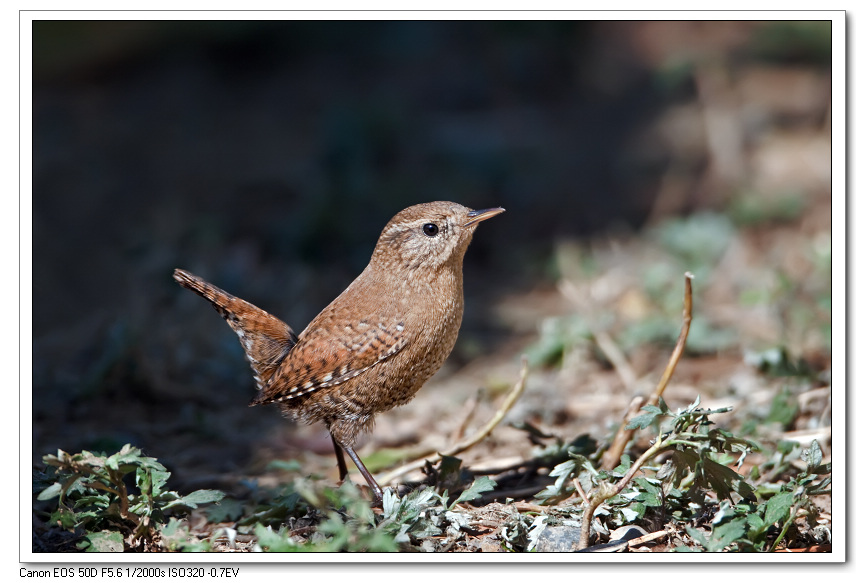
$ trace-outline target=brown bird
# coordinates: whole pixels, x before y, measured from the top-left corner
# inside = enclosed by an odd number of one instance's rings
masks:
[[[174,270],[174,280],[210,301],[237,334],[253,370],[259,393],[249,405],[277,403],[286,414],[309,423],[323,421],[332,436],[341,481],[348,475],[342,451],[349,455],[373,491],[376,504],[381,502],[383,492],[354,450],[357,435],[372,428],[375,414],[409,402],[424,383],[441,367],[455,344],[463,313],[463,258],[478,223],[505,211],[501,208],[473,210],[452,202],[433,202],[410,207],[397,214],[383,229],[367,268],[297,336],[283,321],[181,269]]]

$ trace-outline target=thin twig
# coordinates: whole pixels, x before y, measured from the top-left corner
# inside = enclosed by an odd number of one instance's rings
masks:
[[[653,541],[663,537],[668,536],[669,533],[665,530],[662,530],[651,533],[642,536],[628,541],[628,547],[635,547],[647,542]]]
[[[679,337],[663,374],[654,392],[650,397],[648,401],[648,405],[657,405],[661,396],[673,374],[684,350],[689,331],[692,318],[692,287],[691,280],[695,277],[689,272],[685,272],[685,291],[683,313],[683,322]]]
[[[661,396],[668,384],[683,353],[689,331],[692,318],[692,287],[691,282],[693,275],[689,272],[685,272],[685,288],[682,326],[679,337],[662,376],[655,390],[644,404],[653,406],[657,405]],[[619,462],[626,446],[634,434],[635,429],[627,429],[628,422],[638,414],[642,405],[634,410],[633,401],[623,420],[611,445],[602,457],[601,467],[608,470],[614,468]]]
[[[525,355],[522,359],[522,365],[519,379],[498,410],[491,420],[473,436],[461,442],[447,450],[436,454],[430,457],[422,458],[406,464],[391,471],[376,480],[381,484],[386,484],[412,471],[423,468],[428,463],[433,464],[437,462],[444,456],[454,456],[465,451],[478,444],[489,435],[496,426],[500,423],[522,394],[525,389],[528,372],[528,361]]]
[[[573,481],[575,488],[583,502],[587,505],[590,503],[583,488],[580,482],[578,477],[573,479]]]
[[[544,506],[522,501],[513,501],[513,507],[519,512],[535,512],[541,514],[545,514],[549,512],[549,508]]]
[[[587,547],[589,542],[591,523],[596,509],[605,501],[622,492],[627,485],[646,462],[651,459],[670,444],[668,440],[660,439],[634,462],[627,473],[615,486],[607,485],[593,492],[584,511],[579,546],[579,550]],[[668,383],[684,350],[691,322],[692,306],[692,291],[691,280],[694,276],[689,272],[685,272],[685,293],[683,313],[683,324],[678,340],[669,360],[667,366],[655,391],[648,400],[649,404],[656,405]],[[627,419],[621,426],[619,432],[627,431],[627,439],[616,437],[614,443],[627,443],[635,430],[624,429],[627,425]],[[615,459],[619,460],[620,452]]]
[[[609,470],[617,466],[627,444],[635,431],[626,429],[629,422],[632,418],[639,414],[640,410],[646,403],[646,398],[642,396],[637,396],[632,399],[620,425],[610,445],[603,455],[601,461],[601,468]]]

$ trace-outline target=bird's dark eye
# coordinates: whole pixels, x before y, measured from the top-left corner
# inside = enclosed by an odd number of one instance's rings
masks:
[[[432,237],[436,236],[439,232],[439,228],[436,224],[432,223],[428,223],[422,226],[423,231],[427,236]]]

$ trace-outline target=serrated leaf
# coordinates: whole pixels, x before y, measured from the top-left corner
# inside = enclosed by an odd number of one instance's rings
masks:
[[[118,471],[122,465],[134,464],[137,461],[142,457],[140,449],[133,447],[129,444],[125,444],[120,451],[108,457],[105,462],[105,466]],[[81,452],[84,453],[91,453],[89,452]]]
[[[107,508],[110,504],[110,498],[107,493],[103,494],[88,496],[83,496],[75,501],[74,508],[84,508],[90,505],[96,506],[100,508]]]
[[[102,531],[85,534],[85,540],[89,543],[86,547],[85,552],[123,552],[124,548],[123,537],[121,533],[116,531]]]
[[[72,529],[76,524],[76,516],[74,512],[65,507],[61,506],[56,511],[51,514],[50,522],[59,526],[65,529]]]
[[[576,477],[586,460],[583,456],[578,456],[579,459],[572,459],[561,463],[555,466],[548,476],[557,478],[554,484],[548,486],[542,491],[535,495],[535,498],[545,504],[550,504],[562,500],[570,495],[570,490],[567,482],[573,477]]]
[[[411,525],[407,524],[401,524],[399,530],[394,537],[394,541],[397,543],[410,543],[410,538],[408,534],[408,530]]]
[[[626,426],[626,429],[645,429],[651,425],[657,417],[658,413],[648,413],[636,416],[629,421]]]
[[[549,516],[542,514],[536,516],[529,528],[528,535],[528,542],[527,551],[531,551],[535,549],[537,545],[540,536],[546,527],[546,521]]]
[[[686,525],[686,531],[694,540],[696,542],[705,548],[708,547],[708,543],[703,532],[692,527]]]
[[[780,521],[785,521],[789,515],[789,513],[794,501],[794,495],[790,492],[782,492],[774,496],[766,503],[765,516],[764,520],[769,525],[774,524]]]
[[[396,493],[388,488],[384,490],[382,504],[383,502],[383,514],[385,518],[391,519],[396,516],[400,500]]]
[[[151,469],[152,491],[153,496],[157,496],[162,493],[163,489],[171,475],[171,472],[165,470]]]
[[[437,475],[437,485],[440,490],[447,490],[458,489],[464,482],[461,476],[462,472],[461,470],[462,460],[456,457],[443,455],[439,463],[436,471]]]
[[[193,492],[185,496],[183,496],[181,500],[188,505],[195,505],[216,502],[220,501],[225,497],[225,493],[219,490],[201,489]],[[194,508],[197,506],[191,506]]]
[[[577,465],[577,460],[572,459],[561,463],[557,465],[550,471],[549,476],[552,477],[570,476],[575,469]]]
[[[208,540],[200,541],[190,534],[188,525],[176,518],[172,517],[167,524],[160,526],[160,545],[164,548],[170,551],[195,552],[205,552],[211,550],[211,544]],[[232,529],[222,529],[229,531]]]
[[[483,493],[494,490],[496,485],[496,482],[487,476],[481,476],[473,481],[473,482],[467,489],[463,491],[454,503],[450,506],[451,510],[457,503],[474,500],[481,497]]]
[[[822,451],[817,440],[812,440],[808,449],[803,449],[801,456],[801,458],[806,464],[809,472],[820,465],[822,461]]]
[[[831,462],[826,464],[821,464],[817,466],[810,469],[811,473],[818,475],[822,475],[831,474]]]
[[[236,521],[243,515],[244,509],[244,505],[241,501],[230,498],[225,498],[212,506],[208,507],[205,512],[209,522],[218,523],[232,521]]]
[[[701,459],[697,469],[698,477],[695,481],[695,485],[699,485],[702,487],[708,487],[717,493],[719,498],[725,498],[730,499],[731,493],[734,491],[744,498],[750,498],[753,494],[753,490],[741,476],[730,468],[714,461],[705,456],[701,456]]]
[[[624,519],[624,524],[628,524],[642,517],[640,510],[645,511],[645,506],[636,505],[631,508],[627,508],[627,507],[619,509]]]
[[[660,494],[660,489],[655,491],[648,491],[640,492],[633,500],[636,502],[642,503],[647,506],[654,507],[658,507],[662,506],[662,500]]]
[[[624,475],[630,468],[633,462],[628,454],[623,453],[620,458],[620,462],[618,466],[612,470],[612,473],[620,475]]]
[[[81,451],[83,452],[70,456],[67,454],[65,460],[66,464],[73,464],[79,466],[88,466],[92,468],[103,468],[106,464],[106,456],[95,454],[86,450]]]
[[[722,525],[715,527],[712,534],[713,544],[713,548],[708,549],[714,551],[719,551],[733,543],[745,534],[745,518],[738,518]]]
[[[419,520],[413,524],[409,530],[409,532],[414,538],[421,539],[440,535],[443,530],[431,521],[423,520]]]
[[[151,472],[139,467],[136,471],[136,485],[142,493],[148,495],[152,494],[152,485],[153,481]]]
[[[745,516],[747,522],[749,526],[753,531],[760,532],[766,529],[767,524],[758,514],[754,513],[750,513]]]
[[[271,527],[266,527],[260,524],[256,524],[254,531],[257,538],[257,545],[263,550],[267,552],[288,552],[298,550],[298,545],[286,537],[282,532],[278,533],[273,531]]]

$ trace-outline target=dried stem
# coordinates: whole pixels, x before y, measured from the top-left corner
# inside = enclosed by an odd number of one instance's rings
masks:
[[[583,514],[582,525],[579,548],[583,549],[588,546],[592,519],[595,511],[606,500],[622,492],[627,485],[646,462],[654,457],[662,450],[670,445],[670,440],[659,439],[634,462],[624,477],[614,486],[597,490],[593,492]],[[656,406],[669,381],[684,350],[692,317],[692,291],[691,280],[694,276],[689,272],[685,272],[685,292],[682,327],[678,340],[669,360],[666,368],[654,392],[648,400],[648,404]],[[633,434],[634,429],[626,429],[628,418],[622,423],[613,444],[621,445],[622,450]],[[610,448],[605,454],[603,461],[605,468],[611,459],[616,460],[611,467],[617,463],[621,455],[621,451],[614,451]]]
[[[633,434],[633,430],[625,429],[629,421],[634,417],[639,414],[640,409],[646,404],[646,398],[642,396],[636,396],[632,400],[620,426],[609,447],[603,455],[600,464],[603,469],[609,470],[615,467],[619,462],[626,446]]]
[[[674,372],[683,352],[689,331],[692,318],[692,287],[691,282],[693,275],[689,272],[685,272],[685,289],[683,315],[683,322],[679,337],[662,376],[654,392],[646,401],[645,405],[657,405]],[[601,467],[608,470],[617,466],[627,444],[633,436],[634,429],[627,429],[628,422],[639,413],[642,404],[635,409],[633,400],[631,406],[625,416],[611,445],[602,457]]]
[[[507,396],[499,409],[490,421],[474,435],[445,451],[438,453],[433,456],[419,459],[399,467],[378,478],[377,481],[381,484],[386,484],[403,475],[422,468],[428,463],[433,464],[437,462],[444,456],[454,456],[465,451],[478,444],[489,435],[496,426],[500,423],[522,394],[525,389],[528,372],[528,362],[525,355],[522,359],[522,365],[519,379],[511,391]]]
[[[587,505],[589,504],[589,499],[588,499],[584,490],[580,482],[578,477],[573,479],[573,483],[576,491],[579,495],[583,502]]]
[[[655,456],[663,449],[669,445],[666,441],[660,439],[637,459],[623,478],[615,485],[593,492],[583,514],[580,538],[579,549],[583,549],[588,546],[591,529],[591,523],[594,513],[601,504],[610,498],[621,493],[634,476],[641,468],[644,463]]]
[[[661,396],[673,374],[683,352],[689,332],[692,316],[692,286],[691,281],[694,276],[689,272],[685,272],[685,290],[683,314],[683,323],[678,340],[669,360],[666,368],[654,392],[648,401],[648,405],[657,405]]]
[[[669,535],[669,533],[665,530],[660,530],[628,541],[629,548],[632,548],[638,546],[647,542],[650,542]]]

